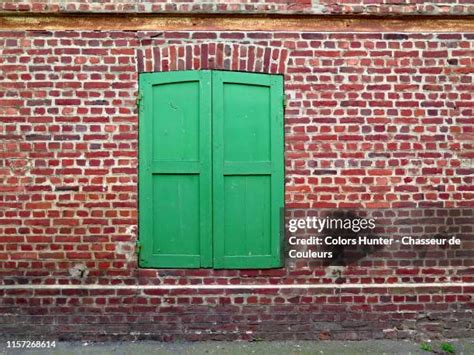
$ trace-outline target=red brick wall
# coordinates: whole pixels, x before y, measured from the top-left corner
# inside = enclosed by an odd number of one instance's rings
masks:
[[[59,12],[137,12],[145,13],[154,12],[182,13],[197,12],[226,13],[299,13],[328,15],[335,14],[385,14],[389,15],[406,14],[410,15],[417,14],[436,15],[457,14],[474,14],[474,6],[470,0],[409,0],[402,2],[387,0],[343,0],[336,2],[329,0],[316,1],[306,0],[265,0],[251,1],[247,0],[227,1],[217,1],[183,0],[178,2],[161,0],[162,1],[147,0],[143,1],[133,0],[103,0],[99,1],[81,0],[64,1],[52,0],[4,0],[0,5],[0,10],[6,11]]]
[[[134,246],[137,238],[137,118],[136,100],[138,71],[214,68],[284,73],[288,105],[285,112],[286,146],[286,207],[311,207],[472,210],[474,206],[473,179],[473,34],[351,34],[264,32],[152,32],[0,31],[0,279],[0,327],[4,334],[56,334],[61,337],[128,337],[168,339],[345,338],[409,337],[421,334],[453,336],[472,335],[473,281],[472,244],[468,244],[461,265],[425,264],[414,266],[325,268],[306,262],[288,261],[285,268],[273,270],[138,270]],[[304,289],[280,285],[312,284]],[[463,232],[472,236],[472,222]],[[260,285],[253,290],[241,285]]]

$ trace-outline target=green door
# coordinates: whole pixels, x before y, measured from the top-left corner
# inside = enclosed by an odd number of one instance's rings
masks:
[[[283,89],[281,76],[233,72],[209,71],[185,71],[140,74],[140,91],[143,99],[140,104],[139,155],[139,216],[140,266],[162,268],[269,268],[281,266],[279,219],[279,211],[284,202],[283,129]]]

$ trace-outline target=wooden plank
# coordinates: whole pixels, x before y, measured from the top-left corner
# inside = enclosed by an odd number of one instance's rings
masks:
[[[284,144],[284,109],[283,105],[284,93],[284,85],[283,76],[279,75],[271,75],[271,119],[271,146],[272,164],[271,187],[271,234],[274,236],[272,240],[271,252],[276,264],[282,264],[284,259],[284,251],[281,247],[284,242],[284,230],[280,229],[283,219],[283,215],[282,211],[285,204],[285,185],[284,181],[285,173]]]
[[[272,173],[272,161],[262,161],[240,162],[231,162],[225,161],[223,168],[223,174],[226,175],[268,175]]]
[[[369,16],[365,15],[337,16],[333,15],[251,14],[145,14],[129,13],[125,14],[111,13],[62,13],[58,14],[44,13],[1,13],[0,18],[0,28],[6,30],[139,30],[162,31],[285,31],[312,32],[328,32],[332,33],[341,32],[393,32],[418,33],[439,32],[444,33],[473,32],[473,15],[437,15],[433,16],[421,15],[379,16],[375,14]]]
[[[197,161],[153,161],[151,164],[151,172],[155,174],[199,174],[203,167],[201,163]]]
[[[201,233],[200,241],[201,253],[201,267],[212,267],[213,263],[213,247],[212,216],[213,206],[212,196],[213,192],[212,171],[212,101],[212,83],[210,71],[200,71],[200,112],[201,116],[200,123],[200,146],[199,146],[201,169],[200,198],[200,215],[201,223],[200,227]]]

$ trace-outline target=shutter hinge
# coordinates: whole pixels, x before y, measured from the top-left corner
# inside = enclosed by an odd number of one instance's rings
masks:
[[[287,106],[287,102],[288,104],[287,99],[285,96],[283,99],[283,108],[286,108]]]
[[[136,99],[136,104],[139,109],[141,102],[142,98],[142,94],[143,93],[139,92]]]
[[[138,256],[140,252],[142,246],[139,240],[136,241],[136,247],[135,252]]]

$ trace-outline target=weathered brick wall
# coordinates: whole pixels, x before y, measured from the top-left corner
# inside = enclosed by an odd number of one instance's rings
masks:
[[[432,15],[455,14],[474,14],[474,4],[469,0],[408,0],[403,2],[387,0],[342,0],[337,2],[330,0],[260,0],[254,1],[248,0],[222,1],[183,0],[178,2],[170,0],[155,1],[151,0],[70,0],[66,1],[60,0],[3,0],[0,6],[0,10],[6,11],[57,12],[134,12],[145,13],[156,12],[179,13],[200,12],[223,13],[292,13],[320,14],[325,15],[353,14],[408,15],[419,14]]]
[[[474,205],[473,180],[473,34],[330,33],[264,32],[2,31],[0,37],[0,280],[4,288],[0,290],[0,326],[4,334],[56,334],[61,337],[128,337],[169,339],[304,338],[351,338],[404,337],[420,335],[472,336],[473,287],[464,283],[473,283],[472,244],[466,244],[461,265],[425,264],[407,267],[400,264],[378,268],[359,267],[327,268],[304,262],[287,262],[286,268],[271,270],[138,270],[135,249],[137,234],[137,109],[138,73],[144,71],[192,69],[225,69],[284,73],[288,105],[285,110],[286,148],[286,206],[293,208],[362,208],[471,210]],[[472,236],[472,223],[467,225],[462,233]],[[278,286],[307,283],[311,287]],[[244,285],[260,285],[254,289]]]

